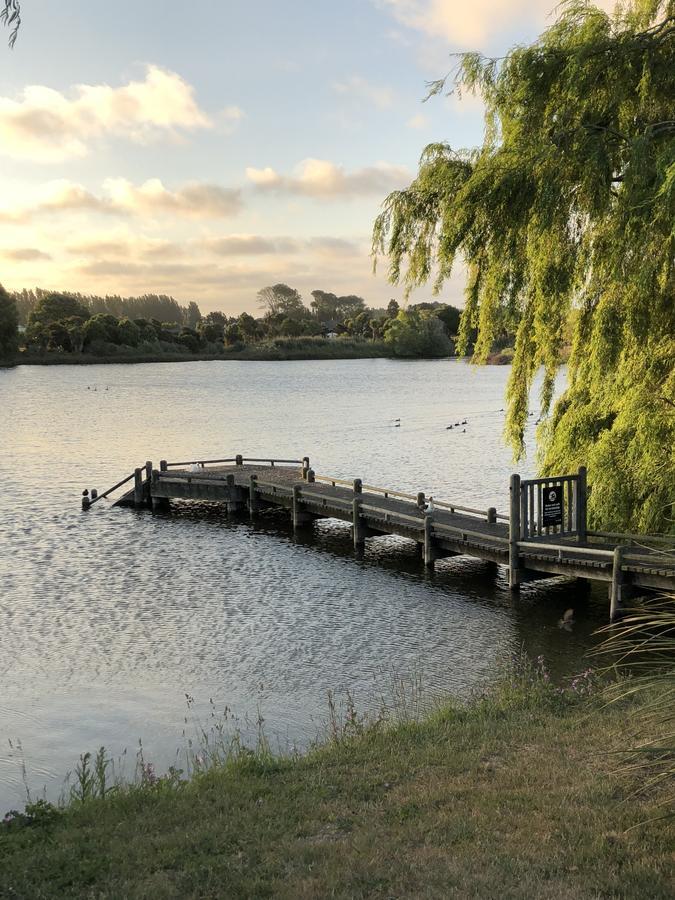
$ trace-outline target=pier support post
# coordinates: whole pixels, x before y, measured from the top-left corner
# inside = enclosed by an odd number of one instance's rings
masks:
[[[417,492],[417,505],[420,510],[423,510],[426,502],[425,495],[424,491]]]
[[[249,481],[249,492],[248,505],[250,516],[254,517],[258,510],[258,500],[256,495],[257,479],[257,474],[251,474]]]
[[[241,511],[244,506],[244,501],[237,495],[241,495],[242,489],[236,487],[234,477],[231,473],[226,476],[226,482],[228,486],[229,499],[226,502],[227,514]]]
[[[235,463],[238,467],[239,466],[243,465],[243,457],[241,454],[237,454],[235,458]]]
[[[142,477],[143,473],[143,469],[139,467],[134,469],[134,508],[141,508],[144,504],[144,496],[143,481]]]
[[[310,469],[307,470],[307,474],[306,479],[308,483],[315,483],[315,474],[314,470],[310,468]]]
[[[432,531],[433,527],[433,515],[427,514],[424,519],[424,563],[427,568],[433,568],[436,557],[434,550]]]
[[[354,548],[357,550],[363,550],[365,546],[365,529],[362,524],[361,520],[362,486],[362,480],[356,477],[353,481],[354,500],[353,498],[353,536]]]
[[[625,602],[630,596],[632,592],[631,587],[627,582],[625,574],[622,569],[624,554],[628,547],[621,545],[614,548],[612,578],[610,590],[610,622],[614,622],[621,618],[623,606]]]
[[[309,513],[303,510],[300,494],[302,489],[302,485],[297,484],[293,486],[293,495],[292,518],[294,531],[299,529],[299,528],[312,522],[314,517]]]
[[[587,468],[584,466],[580,466],[578,472],[577,480],[576,527],[579,543],[585,543],[587,539]]]
[[[514,473],[510,479],[510,504],[509,527],[509,556],[508,579],[510,589],[514,591],[519,590],[522,572],[519,563],[518,542],[521,538],[520,499],[521,489],[520,474]]]
[[[304,456],[302,462],[303,463],[302,470],[302,474],[303,480],[307,481],[307,474],[310,469],[310,460],[308,456]]]
[[[170,507],[170,503],[169,498],[154,496],[153,489],[159,482],[159,470],[151,470],[151,479],[149,485],[149,501],[153,512],[164,511],[168,511]]]
[[[490,507],[487,511],[487,520],[486,520],[488,524],[496,524],[497,520],[497,512],[495,507]]]
[[[166,460],[160,460],[160,472],[166,472],[168,469],[168,465]]]

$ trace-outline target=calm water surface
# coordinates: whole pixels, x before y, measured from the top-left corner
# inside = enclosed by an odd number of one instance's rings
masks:
[[[83,487],[106,488],[146,460],[242,455],[310,456],[314,470],[506,510],[511,455],[501,442],[506,367],[472,368],[460,361],[369,361],[233,362],[79,367],[27,367],[0,371],[0,680],[0,812],[23,801],[22,758],[31,787],[54,797],[80,752],[104,745],[114,754],[134,754],[141,737],[146,757],[161,767],[171,764],[195,713],[206,718],[210,697],[220,710],[226,703],[239,718],[263,716],[266,733],[282,746],[305,744],[316,736],[326,718],[328,692],[352,691],[360,708],[372,709],[391,694],[396,674],[420,673],[428,699],[448,692],[463,697],[492,674],[503,653],[523,646],[533,655],[544,653],[558,676],[583,668],[592,632],[607,617],[604,594],[570,583],[547,581],[523,587],[520,598],[512,598],[500,568],[461,556],[438,563],[434,575],[425,572],[411,545],[389,537],[369,540],[363,559],[355,559],[345,523],[318,522],[310,533],[295,540],[286,517],[277,513],[254,523],[228,519],[218,507],[183,506],[167,516],[113,508],[103,500],[86,515],[79,510]],[[557,621],[568,606],[575,607],[577,623],[572,633],[559,629]],[[466,434],[444,427],[466,417]],[[186,726],[186,693],[196,698]],[[523,475],[533,472],[532,458],[518,467]]]

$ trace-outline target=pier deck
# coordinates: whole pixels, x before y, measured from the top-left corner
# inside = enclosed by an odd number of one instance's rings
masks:
[[[85,492],[82,508],[89,509],[94,503],[133,480],[135,484],[115,504],[165,510],[172,500],[191,500],[221,503],[232,513],[247,511],[252,517],[269,508],[288,509],[295,529],[302,528],[319,518],[337,519],[350,523],[355,549],[363,548],[366,538],[378,535],[396,535],[417,542],[427,567],[444,556],[469,555],[507,566],[510,587],[515,590],[523,581],[560,576],[608,582],[611,619],[619,617],[623,603],[634,593],[655,590],[675,590],[675,539],[667,536],[614,535],[586,530],[586,480],[584,468],[578,474],[522,481],[518,475],[511,476],[509,514],[499,514],[495,508],[484,510],[435,499],[431,510],[423,492],[415,494],[369,485],[360,479],[346,480],[314,473],[306,456],[301,461],[235,457],[230,459],[169,463],[162,461],[156,470],[149,461],[103,494]]]

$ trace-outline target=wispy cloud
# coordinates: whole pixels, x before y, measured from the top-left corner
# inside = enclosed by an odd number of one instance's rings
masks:
[[[405,167],[383,162],[349,172],[342,166],[327,160],[308,158],[299,163],[292,175],[282,175],[269,166],[262,169],[251,167],[246,168],[246,176],[259,190],[283,192],[319,198],[340,197],[374,194],[382,194],[404,185],[410,181],[410,173]]]
[[[456,48],[483,49],[489,40],[516,22],[534,23],[538,29],[554,20],[553,12],[556,6],[555,0],[474,0],[470,5],[452,0],[374,0],[378,5],[389,9],[399,23],[422,32],[433,38],[439,38]],[[615,0],[596,0],[595,5],[609,12],[614,9]]]
[[[51,255],[39,249],[30,247],[17,247],[15,248],[4,248],[0,249],[0,256],[12,262],[35,262],[43,260],[52,260]]]
[[[193,87],[174,72],[152,65],[146,67],[145,78],[116,88],[106,85],[78,85],[73,88],[70,96],[48,87],[36,85],[26,87],[19,100],[0,96],[0,153],[14,157],[47,163],[85,156],[89,152],[92,141],[104,135],[122,137],[139,142],[147,142],[159,136],[174,136],[183,131],[211,127],[212,121],[196,102]],[[238,107],[228,107],[223,113],[229,122],[242,116]]]
[[[354,75],[342,81],[333,82],[332,87],[336,94],[367,102],[381,109],[387,109],[393,106],[395,97],[394,92],[390,87],[375,84],[360,76]]]
[[[407,127],[414,129],[422,129],[426,127],[429,123],[428,117],[421,113],[418,113],[409,118],[406,123]]]
[[[0,222],[27,222],[37,217],[75,211],[125,216],[130,215],[149,217],[172,215],[189,218],[206,219],[229,217],[239,212],[242,207],[241,191],[203,182],[189,182],[172,191],[156,178],[150,179],[137,186],[124,178],[111,178],[104,181],[101,194],[95,194],[81,185],[67,180],[59,180],[46,183],[37,190],[33,202],[22,206],[0,208]]]

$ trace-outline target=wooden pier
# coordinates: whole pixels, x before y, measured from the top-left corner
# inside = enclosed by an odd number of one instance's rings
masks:
[[[511,475],[508,516],[492,508],[484,510],[435,499],[430,507],[424,493],[413,494],[371,485],[358,478],[349,481],[313,472],[308,457],[298,460],[236,457],[226,459],[161,462],[157,470],[150,461],[100,495],[94,490],[84,492],[82,504],[84,510],[133,481],[115,505],[168,510],[171,500],[207,501],[223,504],[229,513],[248,512],[252,518],[268,508],[288,509],[295,530],[321,517],[349,522],[356,551],[363,548],[367,537],[394,534],[418,543],[426,567],[443,558],[464,554],[492,561],[507,567],[509,587],[516,591],[522,582],[557,576],[607,582],[609,589],[611,621],[617,619],[630,596],[651,591],[675,591],[675,538],[664,535],[633,535],[588,531],[586,524],[586,471],[556,477],[524,480],[517,474]]]

